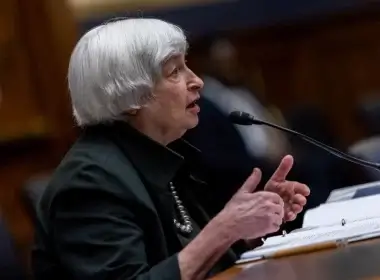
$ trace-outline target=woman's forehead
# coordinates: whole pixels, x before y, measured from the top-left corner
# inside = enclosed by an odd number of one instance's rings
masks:
[[[172,56],[167,59],[165,63],[170,63],[183,62],[185,58],[185,55],[183,54],[176,54]]]

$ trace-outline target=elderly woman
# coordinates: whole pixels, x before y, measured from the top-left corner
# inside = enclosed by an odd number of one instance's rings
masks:
[[[221,212],[210,219],[197,198],[207,191],[207,183],[197,176],[196,165],[198,150],[180,139],[185,132],[197,125],[199,108],[197,102],[203,83],[186,65],[185,56],[188,47],[185,36],[180,28],[160,20],[152,19],[126,19],[105,24],[90,31],[81,38],[74,50],[70,61],[68,78],[74,116],[83,133],[59,166],[41,200],[38,208],[37,241],[32,257],[35,279],[202,279],[231,265],[237,257],[232,248],[237,241],[248,243],[252,240],[277,231],[283,222],[294,219],[302,209],[309,191],[308,187],[299,183],[286,181],[285,177],[292,167],[293,161],[291,156],[285,157],[271,179],[266,183],[264,191],[253,193],[260,180],[260,170],[256,169]]]

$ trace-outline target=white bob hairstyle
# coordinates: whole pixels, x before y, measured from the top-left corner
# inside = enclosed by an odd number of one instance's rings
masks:
[[[145,105],[153,96],[152,90],[155,83],[161,76],[163,63],[173,56],[186,53],[188,45],[183,31],[178,27],[164,21],[155,19],[131,18],[110,22],[94,28],[85,34],[78,42],[71,56],[68,73],[68,81],[74,117],[79,126],[84,126],[124,119],[127,111],[133,109],[138,109]]]

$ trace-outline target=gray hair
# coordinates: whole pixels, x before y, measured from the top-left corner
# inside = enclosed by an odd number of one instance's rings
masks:
[[[107,122],[123,118],[127,110],[138,109],[145,105],[153,96],[152,90],[155,82],[162,76],[162,64],[174,55],[185,54],[188,46],[184,33],[179,27],[157,19],[134,18],[115,21],[96,27],[85,34],[78,42],[71,56],[68,73],[68,80],[74,116],[78,125],[82,126]]]

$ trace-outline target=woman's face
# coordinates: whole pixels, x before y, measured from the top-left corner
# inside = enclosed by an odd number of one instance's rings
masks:
[[[180,137],[189,129],[194,128],[198,123],[198,114],[200,110],[199,106],[195,103],[199,98],[200,91],[203,86],[203,81],[197,76],[187,67],[184,55],[179,55],[171,58],[164,63],[162,69],[162,77],[155,85],[153,90],[154,98],[138,112],[137,117],[145,124],[149,123],[160,129],[165,134],[177,135]]]

